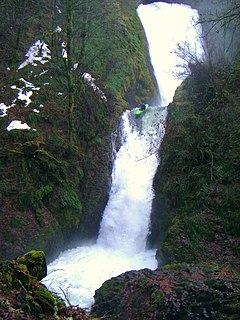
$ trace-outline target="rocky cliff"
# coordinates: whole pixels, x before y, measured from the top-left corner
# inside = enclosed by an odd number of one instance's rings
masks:
[[[0,161],[1,178],[0,189],[0,224],[1,258],[12,258],[31,249],[38,249],[46,251],[48,257],[53,256],[69,242],[82,237],[96,237],[102,212],[106,204],[109,186],[112,157],[111,150],[111,134],[121,112],[127,107],[135,106],[135,100],[151,100],[156,96],[156,88],[148,58],[148,52],[143,29],[137,15],[135,1],[64,1],[60,3],[53,1],[21,1],[16,5],[14,1],[6,0],[1,6],[1,65],[0,128],[1,132]]]

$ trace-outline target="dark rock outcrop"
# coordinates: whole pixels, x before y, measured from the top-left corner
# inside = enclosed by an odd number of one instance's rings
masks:
[[[105,282],[101,288],[96,291],[94,310],[96,315],[104,319],[121,320],[126,319],[130,320],[169,319],[195,320],[210,319],[239,319],[240,309],[240,279],[238,274],[222,266],[215,264],[209,264],[193,265],[182,264],[178,265],[166,266],[164,268],[153,271],[146,269],[128,272]]]

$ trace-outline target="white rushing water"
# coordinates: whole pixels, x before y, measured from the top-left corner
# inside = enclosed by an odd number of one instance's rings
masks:
[[[166,108],[159,106],[151,107],[143,115],[137,119],[133,110],[124,112],[121,121],[121,146],[116,154],[112,175],[112,184],[108,203],[104,211],[98,238],[95,244],[81,246],[61,253],[59,257],[48,266],[48,276],[42,281],[51,290],[57,292],[64,298],[64,294],[72,304],[87,308],[94,302],[93,297],[95,291],[105,280],[129,270],[145,268],[155,269],[158,265],[155,256],[155,250],[147,250],[146,244],[149,228],[152,202],[153,196],[152,183],[159,161],[156,154],[164,134],[164,127],[163,123],[166,116]],[[138,13],[143,23],[149,43],[150,53],[157,80],[162,94],[162,106],[168,104],[171,100],[178,83],[171,73],[177,61],[175,56],[175,63],[169,56],[177,42],[185,41],[191,19],[196,13],[187,6],[155,4],[146,6],[141,5],[138,9]],[[166,46],[169,54],[164,55],[161,49]],[[174,29],[176,33],[173,40],[169,29]],[[167,43],[166,35],[172,39],[170,47]],[[168,69],[160,68],[169,64]],[[164,26],[160,23],[165,20]]]

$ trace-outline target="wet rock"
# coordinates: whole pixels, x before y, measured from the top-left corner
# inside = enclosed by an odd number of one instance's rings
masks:
[[[128,272],[105,282],[95,293],[95,304],[92,310],[99,316],[114,319],[142,320],[145,319],[180,319],[188,320],[217,319],[238,319],[240,312],[240,278],[238,274],[220,265],[213,264],[189,264],[169,265],[153,271],[146,269]]]

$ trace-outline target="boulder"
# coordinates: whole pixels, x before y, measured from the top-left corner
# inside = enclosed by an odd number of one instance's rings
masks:
[[[0,319],[23,319],[27,320],[50,319],[74,319],[83,320],[90,319],[83,309],[71,306],[67,307],[61,298],[51,292],[42,284],[38,281],[45,277],[47,270],[45,256],[42,251],[30,251],[23,256],[13,260],[0,261]]]
[[[239,319],[240,309],[240,278],[238,274],[220,265],[213,263],[209,264],[186,264],[168,265],[153,271],[146,269],[138,271],[130,271],[107,281],[95,292],[95,302],[93,310],[99,318],[106,315],[113,320],[114,319],[142,320],[147,319],[182,319],[186,320],[219,319]]]
[[[32,250],[25,254],[24,256],[17,259],[17,262],[26,266],[28,270],[30,275],[36,278],[40,281],[41,280],[47,275],[47,267],[45,257],[45,255],[43,251],[38,251]]]

